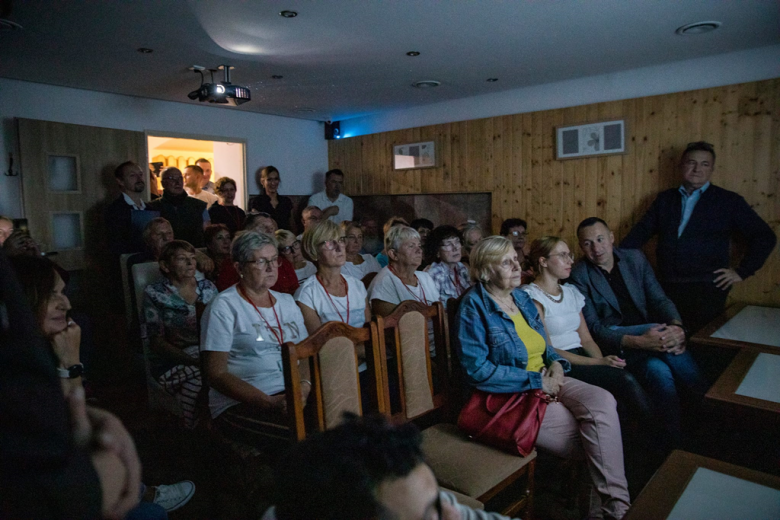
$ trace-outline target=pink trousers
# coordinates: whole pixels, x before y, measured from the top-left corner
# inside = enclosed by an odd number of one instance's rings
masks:
[[[586,458],[594,488],[591,494],[590,518],[621,519],[631,504],[624,471],[623,451],[620,426],[614,397],[608,391],[566,376],[558,396],[559,402],[549,404],[540,429],[536,447],[563,458]]]

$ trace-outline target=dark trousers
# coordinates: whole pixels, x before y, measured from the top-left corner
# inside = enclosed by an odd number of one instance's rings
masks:
[[[664,282],[662,286],[666,294],[674,303],[681,316],[682,320],[688,331],[692,335],[719,316],[725,309],[726,300],[730,291],[717,288],[713,282],[692,282],[672,283]]]

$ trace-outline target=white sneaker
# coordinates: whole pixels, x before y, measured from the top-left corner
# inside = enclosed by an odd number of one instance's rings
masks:
[[[186,480],[170,485],[160,485],[156,487],[155,496],[153,502],[161,506],[168,512],[174,511],[185,505],[192,497],[195,491],[195,486],[192,481]]]

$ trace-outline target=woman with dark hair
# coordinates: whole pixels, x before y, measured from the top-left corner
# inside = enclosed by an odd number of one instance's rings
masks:
[[[207,248],[207,255],[214,261],[214,269],[206,274],[206,277],[215,284],[219,292],[221,292],[239,281],[239,276],[234,266],[230,256],[231,234],[227,226],[223,224],[212,224],[207,226],[204,232],[204,236]]]
[[[273,166],[267,166],[260,171],[259,178],[259,183],[264,190],[252,200],[251,209],[258,212],[269,214],[271,218],[275,220],[279,229],[284,229],[291,230],[291,217],[293,204],[290,198],[278,194],[278,189],[281,181],[279,172],[277,168]]]
[[[445,306],[450,298],[459,298],[471,285],[468,269],[461,261],[462,255],[462,235],[454,226],[444,225],[434,229],[430,234],[424,248],[426,261],[430,264],[425,270],[433,279],[439,291],[439,297]]]
[[[208,211],[211,218],[212,224],[224,224],[229,229],[231,238],[236,232],[244,229],[246,218],[246,213],[239,207],[234,204],[237,188],[235,181],[228,177],[222,177],[215,182],[215,193],[219,199],[218,203],[213,204]]]
[[[143,322],[150,349],[149,361],[151,374],[164,389],[176,398],[183,410],[185,428],[194,428],[197,423],[197,399],[202,387],[199,350],[199,317],[205,307],[219,293],[211,280],[196,280],[195,250],[189,243],[176,239],[164,246],[159,259],[160,270],[164,276],[163,281],[145,287],[143,304]]]
[[[434,228],[434,224],[431,220],[424,218],[417,218],[412,221],[409,225],[419,233],[420,237],[422,246],[425,247],[426,241],[429,235]]]

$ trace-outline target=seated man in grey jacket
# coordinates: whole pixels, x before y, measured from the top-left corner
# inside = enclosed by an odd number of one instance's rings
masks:
[[[680,405],[676,387],[686,388],[701,397],[709,388],[692,356],[686,350],[686,335],[678,311],[673,303],[664,293],[648,261],[640,250],[626,250],[613,247],[614,236],[605,222],[592,216],[579,224],[577,231],[579,245],[585,257],[573,267],[569,281],[575,285],[586,299],[582,312],[591,334],[604,353],[617,355],[625,359],[627,369],[635,375],[650,396],[669,436],[668,440],[673,447],[680,442]]]
[[[472,509],[458,503],[452,494],[440,489],[430,468],[423,460],[420,433],[414,425],[391,426],[382,416],[358,417],[347,413],[343,423],[337,427],[315,435],[294,446],[290,454],[279,468],[277,476],[277,505],[266,512],[262,520],[352,520],[375,519],[420,520],[510,520],[503,515]]]

